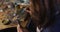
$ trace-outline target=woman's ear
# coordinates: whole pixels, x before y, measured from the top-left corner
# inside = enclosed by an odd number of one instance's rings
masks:
[[[26,9],[26,13],[27,11],[30,15],[31,13],[30,7],[27,7]]]

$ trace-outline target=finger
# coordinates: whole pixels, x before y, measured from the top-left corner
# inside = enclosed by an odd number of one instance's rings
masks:
[[[17,32],[23,32],[22,29],[21,30],[19,23],[17,27]]]

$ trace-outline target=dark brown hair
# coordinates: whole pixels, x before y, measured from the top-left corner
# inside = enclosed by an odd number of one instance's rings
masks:
[[[35,23],[35,25],[39,26],[38,25],[41,25],[42,24],[42,21],[41,21],[42,19],[41,18],[43,17],[44,18],[45,15],[42,14],[45,12],[45,10],[43,6],[43,10],[41,9],[41,3],[40,3],[40,0],[31,0],[31,12],[32,12],[31,18],[32,17],[33,21]],[[42,11],[41,10],[42,10]]]
[[[51,23],[53,22],[54,18],[54,12],[53,14],[54,8],[54,3],[53,2],[55,1],[49,0],[50,1],[44,0],[30,0],[30,5],[31,5],[30,9],[32,14],[31,15],[33,21],[36,26],[41,26],[42,27],[47,26]],[[49,13],[49,17],[48,14],[47,13]],[[51,3],[52,3],[52,4],[51,5]]]

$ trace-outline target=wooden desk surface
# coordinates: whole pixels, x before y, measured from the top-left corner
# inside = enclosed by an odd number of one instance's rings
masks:
[[[3,21],[0,21],[0,30],[13,27],[17,27],[17,26],[16,22],[15,24],[13,23],[12,23],[9,25],[5,25],[1,22]],[[23,27],[27,27],[26,26],[28,22],[29,21],[24,21],[26,22],[21,22],[21,26]]]

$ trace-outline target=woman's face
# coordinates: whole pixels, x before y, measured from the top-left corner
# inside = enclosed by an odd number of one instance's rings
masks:
[[[35,0],[30,0],[30,7],[29,8],[30,10],[27,10],[28,13],[30,13],[30,14],[34,22],[36,24],[36,23],[39,23],[39,21],[40,19],[39,18],[40,17],[39,14],[40,12],[39,12],[39,4],[38,3],[36,3],[37,0],[36,1]],[[31,1],[35,1],[35,3]],[[35,7],[37,7],[36,9]],[[36,22],[37,20],[38,22]],[[35,4],[35,5],[34,4]],[[37,5],[38,4],[38,5]]]
[[[26,11],[32,16],[30,17],[32,17],[37,19],[35,15],[36,14],[37,14],[35,10],[35,8],[33,2],[32,1],[34,0],[30,0],[29,7],[28,6],[29,10]]]
[[[29,6],[29,10],[26,11],[31,15],[32,15],[34,11],[33,7],[34,9],[33,4],[31,1],[31,0],[30,1]]]

